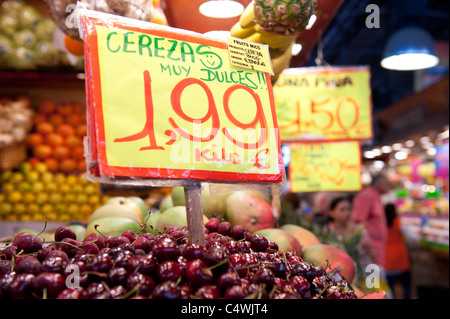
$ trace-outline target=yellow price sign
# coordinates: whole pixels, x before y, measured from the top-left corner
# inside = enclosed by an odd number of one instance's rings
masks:
[[[310,140],[318,141],[341,140],[371,140],[373,136],[371,91],[370,82],[370,73],[367,67],[314,67],[310,68],[295,68],[283,70],[274,88],[276,111],[282,142],[290,142]]]
[[[233,67],[229,61],[227,43],[195,33],[86,10],[81,19],[85,49],[87,83],[89,154],[94,167],[90,172],[97,176],[153,178],[158,179],[183,179],[223,181],[280,182],[283,174],[279,135],[269,74]]]
[[[289,174],[290,188],[292,192],[338,191],[356,191],[361,189],[361,155],[359,142],[351,141],[349,142],[307,143],[301,144],[290,144],[291,156],[291,160],[289,166]]]

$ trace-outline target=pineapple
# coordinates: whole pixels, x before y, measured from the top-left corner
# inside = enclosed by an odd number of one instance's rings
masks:
[[[254,13],[256,22],[267,32],[289,36],[298,34],[305,29],[309,21],[310,17],[314,14],[318,0],[254,0]]]

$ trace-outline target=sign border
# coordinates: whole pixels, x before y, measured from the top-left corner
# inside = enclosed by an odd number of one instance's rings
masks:
[[[124,30],[138,32],[207,45],[221,49],[228,50],[227,43],[206,37],[202,37],[197,33],[188,31],[183,33],[176,32],[174,28],[155,25],[154,29],[144,28],[152,23],[143,23],[142,27],[129,24],[112,15],[108,15],[108,21],[97,16],[89,16],[83,15],[82,20],[83,32],[85,36],[90,31],[89,39],[84,41],[85,53],[85,67],[89,70],[86,75],[87,106],[91,115],[95,120],[88,118],[88,129],[90,133],[88,137],[88,148],[90,152],[88,160],[88,170],[95,176],[130,178],[135,177],[153,179],[186,179],[221,182],[225,181],[248,182],[281,182],[284,175],[284,166],[282,160],[280,135],[276,115],[274,95],[269,73],[264,73],[266,80],[272,117],[276,140],[278,173],[272,174],[247,173],[243,172],[231,172],[161,168],[127,167],[110,166],[107,161],[106,147],[104,143],[99,144],[97,140],[104,141],[105,137],[102,102],[100,68],[98,49],[98,36],[94,25],[118,28]],[[99,94],[93,94],[92,86],[97,88]]]

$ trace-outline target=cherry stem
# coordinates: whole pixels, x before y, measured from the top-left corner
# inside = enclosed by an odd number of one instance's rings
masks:
[[[126,299],[135,293],[136,293],[136,296],[139,295],[140,291],[140,288],[142,284],[140,283],[137,284],[137,285],[130,290],[125,294],[118,299]]]
[[[216,264],[209,267],[207,267],[211,270],[212,270],[223,265],[227,262],[229,262],[229,260],[230,259],[226,258],[224,260]]]
[[[107,237],[104,235],[97,229],[100,225],[99,224],[95,224],[94,227],[94,229],[103,237]]]
[[[42,234],[46,229],[47,225],[47,217],[45,217],[45,220],[44,227],[41,232],[40,232],[35,236],[38,236]]]

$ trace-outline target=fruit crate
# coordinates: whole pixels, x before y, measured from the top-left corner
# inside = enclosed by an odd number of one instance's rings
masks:
[[[27,159],[27,149],[25,141],[13,144],[0,148],[0,171],[4,170],[17,168],[20,164]]]

